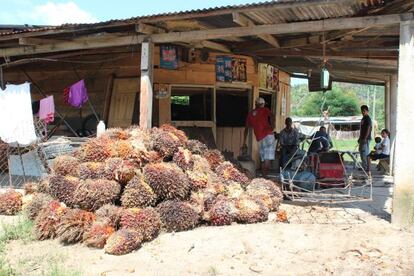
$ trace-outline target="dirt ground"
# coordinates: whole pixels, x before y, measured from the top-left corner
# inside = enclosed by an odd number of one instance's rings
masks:
[[[58,263],[70,271],[76,271],[83,275],[302,275],[414,275],[414,233],[402,231],[396,228],[387,221],[360,209],[348,208],[309,207],[283,204],[282,208],[291,213],[291,223],[287,224],[276,223],[273,216],[267,223],[247,225],[235,225],[224,227],[202,227],[191,231],[176,233],[164,233],[151,243],[144,244],[139,250],[124,256],[113,256],[105,254],[102,250],[94,250],[81,245],[63,246],[57,241],[28,242],[14,241],[7,246],[7,260],[21,275],[42,275],[52,263]]]

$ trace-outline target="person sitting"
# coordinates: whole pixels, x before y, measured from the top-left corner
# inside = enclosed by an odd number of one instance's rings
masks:
[[[389,158],[390,154],[390,140],[389,135],[390,137],[390,131],[389,133],[388,129],[383,129],[381,132],[382,141],[380,143],[378,151],[370,155],[370,159],[373,160],[385,159]]]
[[[292,119],[289,117],[285,119],[285,125],[286,127],[280,132],[279,137],[279,143],[281,147],[281,167],[285,167],[290,158],[293,156],[298,148],[299,144],[299,134],[297,130],[298,129],[293,128],[293,124]]]
[[[374,153],[379,154],[381,153],[381,144],[382,140],[381,137],[375,137],[375,145],[373,151],[372,150],[371,155],[376,154]]]
[[[321,126],[319,130],[312,137],[312,141],[308,150],[309,155],[310,154],[329,151],[330,148],[332,148],[332,143],[329,135],[326,130],[326,127],[322,126]]]

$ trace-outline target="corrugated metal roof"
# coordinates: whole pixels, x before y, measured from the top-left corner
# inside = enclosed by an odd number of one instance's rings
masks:
[[[4,36],[29,32],[38,32],[69,29],[93,28],[102,26],[103,27],[115,24],[123,23],[123,25],[133,24],[138,21],[155,20],[159,19],[162,20],[174,16],[183,16],[183,19],[190,17],[197,17],[198,15],[209,16],[217,16],[219,11],[228,11],[229,13],[233,10],[244,10],[245,15],[257,23],[262,24],[323,19],[328,18],[340,17],[357,15],[364,7],[379,3],[383,3],[383,0],[350,0],[337,3],[326,0],[279,0],[277,1],[270,1],[260,2],[238,5],[231,5],[201,9],[189,10],[184,11],[163,13],[151,15],[139,16],[126,19],[114,19],[102,22],[83,24],[65,24],[58,26],[32,27],[21,29],[21,28],[5,32],[0,32],[0,36]],[[315,3],[315,5],[307,7],[301,7],[300,3]],[[283,10],[278,9],[283,6]],[[259,10],[254,8],[264,8]]]

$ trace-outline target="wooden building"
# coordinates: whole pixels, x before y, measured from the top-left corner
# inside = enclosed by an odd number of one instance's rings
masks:
[[[327,65],[334,81],[342,81],[384,85],[386,93],[386,126],[391,129],[393,141],[392,169],[395,176],[395,193],[393,220],[398,223],[414,225],[414,178],[410,163],[414,145],[411,140],[414,135],[414,128],[409,128],[414,112],[410,104],[414,99],[412,88],[414,84],[414,0],[281,0],[261,3],[137,17],[124,20],[114,20],[92,24],[67,24],[59,26],[34,27],[30,26],[0,26],[0,66],[5,82],[32,81],[34,93],[59,95],[64,87],[82,78],[86,79],[92,104],[110,126],[124,126],[139,122],[142,127],[148,127],[170,121],[178,126],[185,127],[202,126],[210,129],[218,148],[237,152],[240,142],[241,123],[223,121],[222,111],[231,115],[244,113],[246,107],[252,107],[253,98],[262,93],[276,113],[278,131],[282,127],[283,117],[289,113],[289,77],[299,75],[304,77],[319,72],[323,64]],[[217,81],[216,71],[217,61],[223,57],[245,59],[247,78],[243,81]],[[275,92],[260,88],[260,64],[268,64],[279,69]],[[176,69],[165,69],[159,62],[160,47],[173,46],[178,48],[179,61]],[[85,117],[89,112],[88,105],[78,111],[64,106],[61,97],[57,96],[58,108],[64,118]],[[198,99],[199,109],[191,105],[191,97]],[[197,111],[192,118],[185,115],[189,108]]]

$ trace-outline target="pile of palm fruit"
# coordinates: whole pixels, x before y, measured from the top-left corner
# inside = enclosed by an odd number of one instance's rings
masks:
[[[261,178],[251,179],[233,164],[225,160],[219,151],[209,149],[198,140],[189,140],[183,132],[169,125],[165,125],[145,131],[135,126],[129,129],[109,129],[99,137],[91,139],[77,150],[73,156],[60,156],[53,162],[51,175],[35,185],[28,185],[27,193],[32,193],[30,202],[25,205],[24,209],[28,216],[35,221],[35,234],[39,240],[58,238],[63,244],[71,244],[79,242],[91,247],[102,248],[109,254],[122,255],[138,249],[142,243],[152,241],[162,232],[185,231],[201,225],[221,226],[236,223],[254,223],[266,221],[270,212],[277,212],[282,198],[282,191],[275,182]]]

